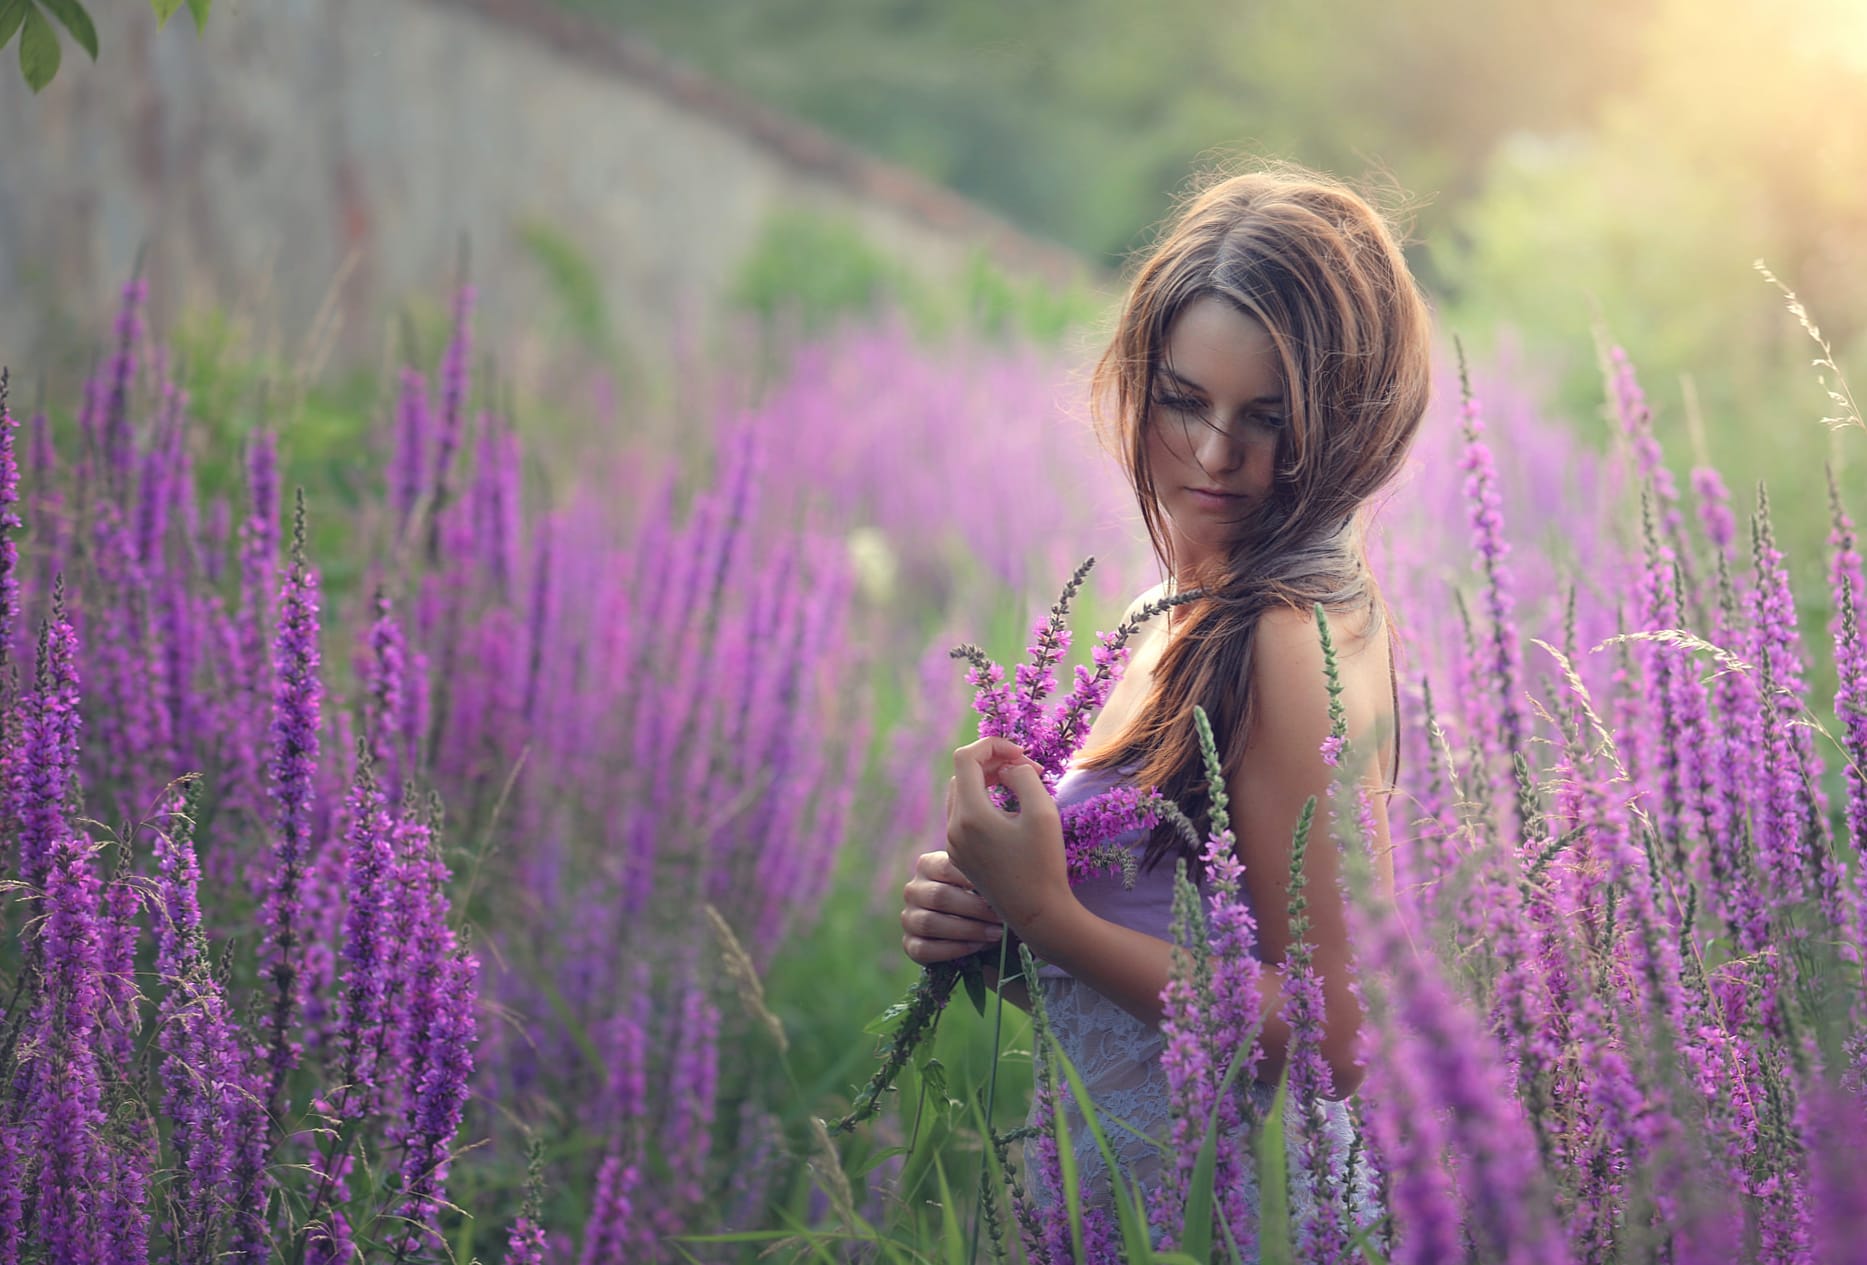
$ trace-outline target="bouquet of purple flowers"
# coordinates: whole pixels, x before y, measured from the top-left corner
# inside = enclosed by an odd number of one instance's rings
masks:
[[[1128,660],[1127,642],[1143,624],[1167,609],[1200,596],[1198,589],[1142,605],[1112,632],[1099,634],[1091,666],[1077,665],[1070,694],[1050,703],[1058,684],[1056,670],[1070,646],[1069,609],[1095,562],[1092,556],[1077,569],[1046,616],[1036,624],[1028,656],[1010,676],[978,646],[966,643],[951,653],[971,665],[966,678],[976,687],[974,706],[981,716],[980,737],[1006,737],[1040,767],[1046,787],[1053,792],[1072,758],[1082,746],[1094,716],[1106,702]],[[1194,831],[1175,803],[1152,790],[1118,785],[1092,798],[1065,807],[1060,813],[1069,878],[1072,885],[1100,872],[1120,873],[1126,885],[1134,882],[1136,865],[1134,850],[1118,841],[1124,836],[1168,821],[1192,839]],[[976,1008],[983,1013],[985,1002],[984,966],[989,949],[966,958],[926,967],[906,996],[890,1007],[868,1030],[886,1036],[881,1065],[835,1128],[847,1132],[872,1115],[910,1056],[929,1037],[956,984],[963,978]],[[1013,797],[1001,786],[992,792],[1003,808],[1015,809]]]

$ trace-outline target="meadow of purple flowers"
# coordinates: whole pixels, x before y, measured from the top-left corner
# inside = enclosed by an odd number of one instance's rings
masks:
[[[559,504],[527,504],[515,422],[470,375],[474,294],[463,288],[436,373],[404,369],[371,452],[381,483],[345,526],[359,582],[328,608],[303,524],[330,510],[298,500],[287,536],[279,481],[292,433],[252,435],[244,505],[201,504],[189,400],[131,282],[109,347],[73,415],[0,411],[0,848],[13,935],[0,949],[0,1261],[447,1259],[640,1261],[757,1251],[669,1236],[808,1218],[799,1112],[836,1113],[860,1069],[802,1087],[782,1074],[721,972],[711,905],[744,987],[814,935],[839,871],[851,900],[899,882],[903,849],[937,841],[932,770],[958,722],[965,686],[945,656],[982,590],[1049,588],[1082,553],[1102,555],[1111,599],[1145,587],[1138,535],[1111,467],[1097,464],[1057,357],[916,344],[896,330],[850,331],[807,353],[769,394],[716,420],[704,469],[619,442]],[[1760,491],[1747,535],[1709,467],[1677,488],[1630,364],[1615,357],[1608,456],[1538,414],[1506,377],[1441,391],[1407,480],[1379,516],[1378,567],[1402,636],[1403,788],[1393,805],[1399,904],[1361,911],[1370,1074],[1358,1102],[1384,1217],[1366,1225],[1325,1181],[1288,1231],[1302,1259],[1488,1260],[1842,1261],[1867,1209],[1847,1148],[1863,1122],[1867,679],[1861,554],[1838,489],[1826,592],[1802,596],[1825,620],[1836,696],[1813,697],[1816,672]],[[1175,997],[1181,1147],[1193,1156],[1207,1120],[1253,1119],[1225,1074],[1240,1034],[1192,980]],[[1250,1241],[1235,1197],[1257,1165],[1228,1132],[1209,1167],[1176,1169],[1175,1209],[1210,1207],[1212,1227],[1160,1216],[1154,1243]],[[875,1254],[930,1260],[886,1164],[864,1179]],[[1252,931],[1220,902],[1204,970],[1235,990]],[[1317,1086],[1293,1075],[1287,1120],[1315,1161],[1331,1143],[1304,1131]],[[846,1226],[852,1191],[819,1157],[815,1179]],[[1352,813],[1338,813],[1341,847],[1358,849]]]

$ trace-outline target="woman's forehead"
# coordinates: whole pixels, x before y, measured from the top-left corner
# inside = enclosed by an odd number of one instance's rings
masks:
[[[1283,398],[1282,368],[1276,346],[1263,323],[1220,298],[1208,295],[1192,301],[1176,316],[1168,330],[1161,372],[1185,387],[1226,403],[1276,403]]]

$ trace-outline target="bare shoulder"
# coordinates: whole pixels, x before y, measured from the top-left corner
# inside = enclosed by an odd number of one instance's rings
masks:
[[[1321,634],[1314,611],[1293,606],[1271,608],[1260,616],[1257,633],[1259,656],[1269,655],[1272,661],[1281,665],[1297,660],[1313,664],[1320,674],[1324,662]],[[1366,614],[1326,613],[1331,642],[1345,679],[1359,668],[1363,660],[1379,660],[1377,666],[1385,673],[1387,641],[1384,629],[1377,629]]]
[[[1282,606],[1260,616],[1252,672],[1253,705],[1261,725],[1259,733],[1319,741],[1329,731],[1329,691],[1321,635],[1313,611]],[[1385,635],[1369,628],[1367,619],[1329,619],[1351,740],[1358,744],[1392,726],[1391,692]]]
[[[1277,607],[1263,613],[1258,621],[1251,674],[1253,701],[1260,734],[1275,734],[1285,742],[1295,731],[1319,739],[1328,732],[1329,691],[1321,639],[1313,614],[1294,607]]]
[[[1257,625],[1258,653],[1267,653],[1280,658],[1292,655],[1312,655],[1319,668],[1323,661],[1320,636],[1313,612],[1294,606],[1276,606],[1263,612]]]
[[[1146,606],[1159,600],[1166,595],[1168,585],[1163,581],[1135,597],[1128,607],[1124,617],[1125,620],[1134,620]]]
[[[1129,644],[1130,653],[1138,655],[1146,647],[1163,638],[1168,625],[1167,617],[1157,613],[1139,624],[1136,634]],[[1168,587],[1163,581],[1135,597],[1127,609],[1123,618],[1125,623],[1132,623],[1140,618],[1149,606],[1167,595]]]

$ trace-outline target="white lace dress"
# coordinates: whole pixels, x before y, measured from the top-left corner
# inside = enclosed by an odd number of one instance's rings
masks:
[[[1078,1071],[1125,1179],[1145,1192],[1156,1185],[1170,1154],[1171,1122],[1167,1078],[1160,1062],[1166,1042],[1160,1030],[1139,1020],[1116,1003],[1059,968],[1040,963],[1037,976],[1048,1021],[1059,1045]],[[1170,859],[1149,870],[1141,869],[1133,889],[1124,889],[1118,876],[1096,876],[1076,885],[1075,892],[1086,908],[1104,919],[1170,940],[1174,868]],[[1067,1102],[1065,1114],[1082,1191],[1092,1202],[1107,1198],[1106,1172],[1098,1149],[1073,1100]],[[1058,782],[1057,799],[1061,806],[1103,792],[1117,780],[1111,772],[1072,769]],[[1336,1155],[1347,1154],[1352,1125],[1347,1102],[1324,1103],[1326,1126],[1337,1141]],[[1359,1219],[1373,1217],[1371,1173],[1360,1163],[1349,1188]],[[1291,1210],[1299,1222],[1306,1216],[1302,1158],[1293,1148],[1289,1158],[1297,1199]],[[1032,1193],[1040,1204],[1053,1204],[1056,1197],[1033,1171]],[[1256,1082],[1252,1088],[1261,1112],[1270,1109],[1273,1089]],[[1146,836],[1139,831],[1124,841],[1139,851],[1145,848]],[[1035,1101],[1027,1123],[1039,1126]]]

